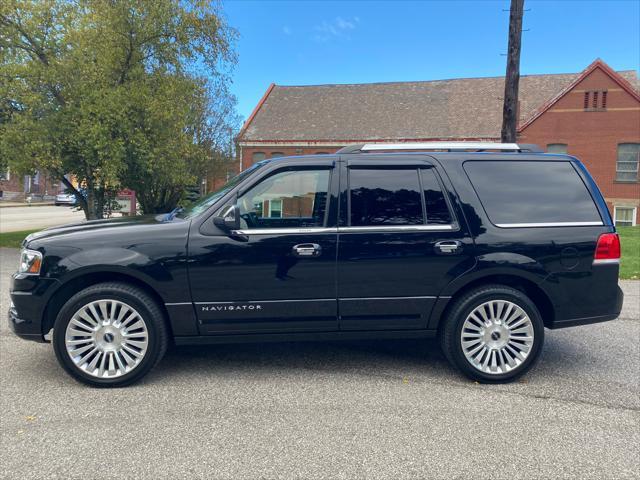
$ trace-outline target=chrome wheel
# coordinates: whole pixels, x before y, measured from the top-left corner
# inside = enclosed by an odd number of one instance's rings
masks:
[[[496,375],[506,373],[515,369],[523,363],[531,351],[534,340],[534,328],[531,320],[525,311],[515,303],[504,300],[493,300],[484,303],[475,308],[466,318],[462,327],[461,336],[462,350],[468,362],[475,368],[483,373]]]
[[[138,312],[132,307],[124,302],[108,299],[90,302],[78,310],[73,316],[66,327],[65,338],[65,344],[68,355],[77,367],[92,376],[100,378],[112,378],[119,377],[135,369],[143,359],[147,351],[149,337],[146,323]]]

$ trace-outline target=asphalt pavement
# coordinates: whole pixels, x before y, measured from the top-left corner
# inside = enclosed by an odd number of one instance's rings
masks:
[[[0,205],[0,233],[38,229],[53,226],[83,221],[85,218],[83,211],[77,211],[74,207],[64,206],[38,206],[40,205],[17,207],[8,207]]]
[[[640,282],[621,282],[627,295],[621,319],[607,323],[547,332],[541,361],[521,382],[505,385],[478,385],[457,374],[448,365],[433,341],[392,341],[328,343],[296,343],[199,347],[173,349],[158,367],[140,383],[125,389],[97,390],[76,383],[57,365],[50,345],[26,342],[12,335],[3,319],[0,329],[0,478],[172,478],[250,479],[255,478],[466,478],[482,479],[581,478],[608,479],[639,478],[640,467]],[[18,261],[17,250],[0,249],[0,311],[8,309],[8,280]]]

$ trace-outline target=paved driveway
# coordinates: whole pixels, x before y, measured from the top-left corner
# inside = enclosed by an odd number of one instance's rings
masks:
[[[61,225],[69,223],[84,221],[85,217],[83,212],[67,206],[33,206],[29,207],[0,207],[0,233],[29,230]]]
[[[638,313],[640,283],[625,282],[626,304],[622,319],[605,324],[548,332],[541,362],[523,381],[511,385],[485,386],[468,381],[451,370],[433,342],[404,341],[388,342],[304,343],[221,346],[175,349],[142,383],[126,389],[97,391],[74,382],[57,366],[50,345],[23,342],[10,334],[4,320],[0,329],[0,478],[362,478],[637,478],[640,467],[640,321]],[[4,313],[8,307],[7,276],[17,263],[17,251],[0,249],[0,307]]]

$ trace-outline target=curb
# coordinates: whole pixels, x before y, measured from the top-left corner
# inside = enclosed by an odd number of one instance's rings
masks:
[[[5,204],[3,205],[1,201],[0,204],[0,209],[3,208],[27,207],[53,206],[55,206],[54,202],[48,203],[50,202],[25,203],[11,203]]]

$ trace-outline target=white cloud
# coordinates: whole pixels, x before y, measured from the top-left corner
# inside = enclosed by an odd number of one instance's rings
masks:
[[[360,17],[344,18],[339,16],[331,21],[324,21],[314,27],[315,32],[316,32],[313,38],[317,41],[322,42],[326,42],[334,38],[342,38],[349,39],[350,37],[348,33],[356,29],[357,25],[360,21]]]
[[[355,19],[354,21],[346,20],[341,17],[337,17],[335,20],[335,23],[338,28],[342,30],[351,30],[355,29],[355,23],[354,25]]]

